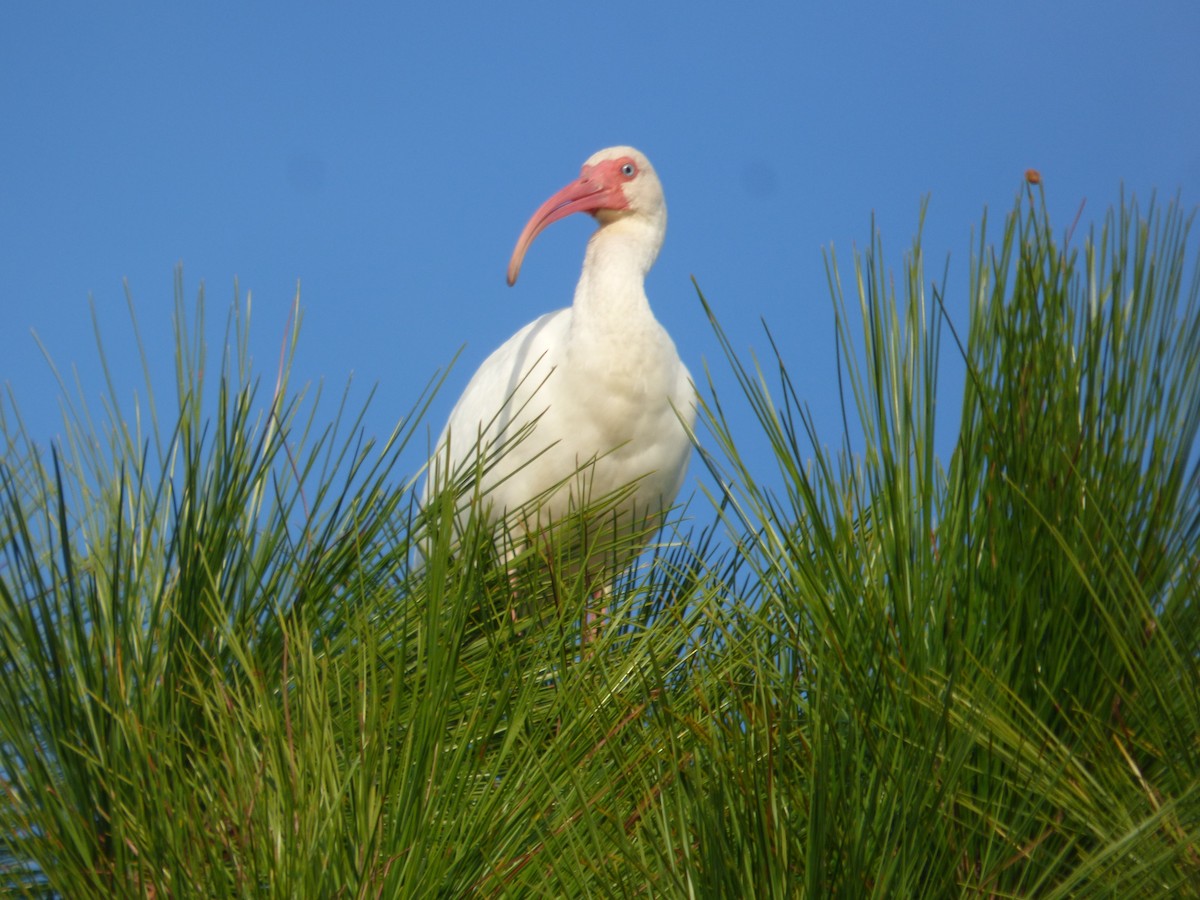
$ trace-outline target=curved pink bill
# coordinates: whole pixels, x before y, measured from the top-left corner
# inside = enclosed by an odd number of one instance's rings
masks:
[[[606,166],[602,164],[584,168],[579,179],[564,187],[548,199],[532,216],[521,233],[509,263],[507,281],[510,287],[515,284],[526,252],[536,237],[550,224],[576,212],[594,212],[601,209],[621,209],[627,207],[627,203],[619,180],[610,176]]]

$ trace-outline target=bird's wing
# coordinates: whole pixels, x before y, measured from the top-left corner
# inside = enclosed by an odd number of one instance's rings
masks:
[[[443,468],[427,475],[424,493],[426,500],[440,478],[443,485],[448,474],[458,473],[482,448],[486,454],[497,449],[501,440],[514,435],[522,423],[536,418],[541,408],[532,402],[538,389],[553,369],[556,352],[564,346],[571,314],[570,308],[545,314],[524,327],[486,358],[474,374],[453,409],[436,445],[435,465]]]

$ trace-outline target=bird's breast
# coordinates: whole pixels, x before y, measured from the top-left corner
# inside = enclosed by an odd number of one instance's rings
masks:
[[[690,421],[693,409],[690,379],[672,344],[667,352],[660,346],[644,353],[597,355],[585,364],[566,366],[561,372],[564,390],[557,395],[568,400],[554,415],[562,434],[572,434],[572,446],[588,448],[596,460],[595,475],[597,487],[616,491],[638,478],[646,482],[645,489],[662,492],[669,503],[678,487],[677,475],[690,450],[690,438],[682,421]],[[580,458],[564,462],[582,465],[590,459]],[[660,472],[670,484],[658,484]]]

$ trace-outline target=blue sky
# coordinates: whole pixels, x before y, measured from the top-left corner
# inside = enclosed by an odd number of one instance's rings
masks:
[[[503,282],[510,251],[528,216],[598,148],[628,142],[647,153],[663,180],[670,212],[667,243],[647,286],[652,303],[695,375],[708,359],[726,396],[735,390],[689,281],[695,275],[737,346],[767,352],[759,319],[768,321],[827,444],[839,438],[832,314],[821,248],[834,245],[846,270],[852,245],[867,243],[874,214],[894,269],[915,232],[922,198],[930,198],[925,234],[929,278],[939,277],[950,253],[949,303],[963,325],[971,233],[986,206],[996,218],[1010,209],[1027,167],[1040,169],[1057,229],[1064,231],[1086,198],[1082,227],[1098,221],[1122,189],[1200,203],[1200,3],[1163,3],[635,3],[126,5],[6,4],[0,22],[0,382],[12,390],[33,436],[47,442],[60,432],[56,384],[30,332],[36,332],[61,367],[76,366],[92,404],[102,396],[88,301],[97,307],[118,390],[130,396],[142,384],[125,308],[123,279],[128,279],[161,404],[170,398],[173,267],[183,263],[186,295],[208,291],[210,342],[220,340],[235,281],[253,296],[253,349],[269,389],[290,303],[300,280],[304,322],[294,381],[323,383],[334,398],[353,375],[352,404],[378,386],[365,428],[385,437],[435,371],[466,347],[428,422],[435,434],[477,363],[526,321],[569,303],[592,222],[579,215],[552,226],[532,247],[515,289]]]

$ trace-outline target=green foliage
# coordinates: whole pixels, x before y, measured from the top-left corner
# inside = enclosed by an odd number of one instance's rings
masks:
[[[46,452],[25,434],[14,401],[0,408],[5,447],[0,480],[0,892],[20,896],[238,897],[559,896],[1195,896],[1200,894],[1200,469],[1200,280],[1185,277],[1187,222],[1178,212],[1123,206],[1077,249],[1054,239],[1040,198],[1029,192],[992,246],[982,232],[969,279],[970,319],[961,335],[942,312],[942,287],[926,288],[919,239],[903,265],[898,297],[877,239],[853,263],[853,314],[831,253],[847,429],[834,452],[822,443],[778,347],[768,369],[739,359],[713,319],[738,387],[734,403],[749,402],[778,466],[768,482],[741,454],[713,375],[703,392],[701,443],[715,525],[688,532],[679,513],[636,569],[612,584],[599,638],[582,641],[596,600],[584,574],[543,547],[501,555],[475,504],[442,490],[421,510],[399,459],[421,422],[432,384],[385,442],[373,443],[343,402],[324,428],[318,399],[287,385],[298,324],[290,326],[271,396],[262,399],[246,348],[249,306],[234,309],[220,365],[207,369],[202,297],[191,329],[177,286],[177,413],[163,428],[153,401],[127,415],[111,387],[102,423],[65,391],[65,438]],[[944,329],[967,373],[949,461],[934,450]]]

